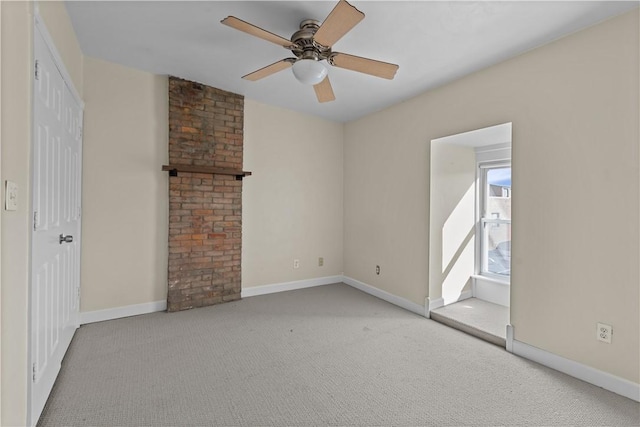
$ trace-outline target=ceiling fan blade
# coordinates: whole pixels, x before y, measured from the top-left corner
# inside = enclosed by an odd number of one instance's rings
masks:
[[[328,76],[326,76],[323,81],[313,86],[318,100],[321,103],[333,101],[335,100],[335,96]]]
[[[348,32],[365,17],[364,13],[354,7],[344,0],[340,0],[328,16],[314,35],[314,40],[321,45],[325,47],[330,47]]]
[[[337,67],[355,71],[387,79],[393,79],[399,67],[398,65],[375,60],[342,53],[334,53],[328,58],[328,62],[332,65]]]
[[[289,49],[296,45],[289,40],[265,30],[261,28],[232,16],[229,16],[222,20],[221,23],[231,27],[257,37],[279,45]]]
[[[295,61],[295,58],[287,58],[269,65],[253,72],[242,77],[242,78],[247,80],[254,81],[261,79],[283,70],[292,66]]]

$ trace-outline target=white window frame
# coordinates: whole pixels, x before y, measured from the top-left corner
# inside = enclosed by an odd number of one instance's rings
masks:
[[[476,194],[476,262],[475,275],[503,283],[510,284],[510,275],[506,276],[493,273],[486,271],[488,261],[484,255],[487,251],[484,250],[487,244],[484,231],[486,224],[511,224],[511,219],[498,219],[487,217],[487,199],[488,195],[487,174],[488,170],[507,167],[511,168],[511,160],[498,160],[494,161],[483,161],[477,163],[477,172],[476,181],[478,190]]]

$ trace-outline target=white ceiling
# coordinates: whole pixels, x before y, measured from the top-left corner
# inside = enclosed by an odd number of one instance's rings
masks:
[[[639,6],[637,1],[556,1],[552,2],[524,1],[410,1],[351,1],[353,5],[366,14],[366,18],[334,46],[332,50],[399,64],[400,68],[394,80],[387,80],[333,67],[329,71],[336,98],[333,102],[318,104],[312,87],[299,83],[288,69],[256,82],[245,81],[240,77],[292,54],[283,48],[220,24],[221,20],[230,14],[288,39],[297,30],[300,21],[311,18],[323,21],[335,5],[334,1],[208,1],[193,2],[179,1],[88,1],[66,2],[67,8],[84,54],[154,73],[173,75],[237,93],[261,102],[315,115],[338,122],[347,122],[392,105],[443,84]]]

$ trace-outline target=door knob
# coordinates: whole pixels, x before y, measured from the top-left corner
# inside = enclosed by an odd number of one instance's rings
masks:
[[[59,242],[60,244],[65,243],[69,243],[73,242],[73,236],[69,235],[66,236],[62,234],[60,234],[59,237]]]

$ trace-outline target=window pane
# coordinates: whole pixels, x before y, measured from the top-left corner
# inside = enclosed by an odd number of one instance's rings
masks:
[[[484,232],[484,242],[485,242],[483,254],[484,266],[483,271],[510,277],[511,253],[511,223],[504,223],[498,224],[497,223],[485,223]]]
[[[502,168],[495,168],[487,170],[486,183],[486,191],[485,218],[490,219],[511,219],[511,167],[504,167]]]

